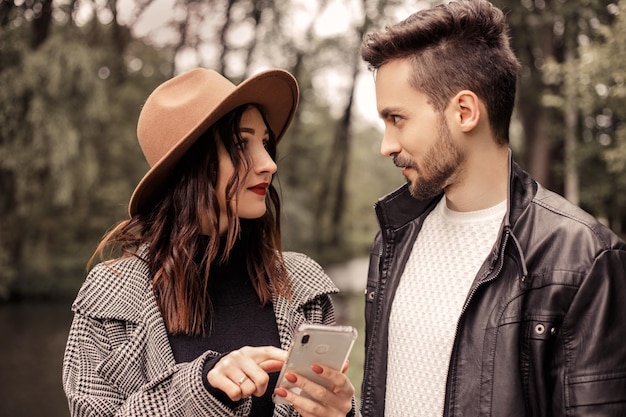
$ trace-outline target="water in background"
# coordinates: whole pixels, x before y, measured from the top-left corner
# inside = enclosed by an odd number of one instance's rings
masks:
[[[68,407],[62,388],[62,359],[72,317],[70,307],[71,301],[53,303],[39,302],[31,302],[0,304],[0,416],[23,417],[69,417]]]

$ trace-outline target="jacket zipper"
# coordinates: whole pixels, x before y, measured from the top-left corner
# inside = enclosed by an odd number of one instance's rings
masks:
[[[452,383],[452,376],[454,373],[452,368],[454,365],[452,362],[456,356],[458,349],[459,324],[476,292],[482,286],[496,279],[499,275],[503,268],[504,260],[504,253],[511,233],[509,228],[506,228],[502,242],[500,252],[500,258],[498,264],[498,269],[490,274],[489,273],[485,276],[490,276],[489,279],[479,281],[479,282],[471,291],[462,309],[456,324],[454,347],[451,356],[451,365],[448,372],[447,382],[444,394],[445,402],[443,417],[450,415],[450,402],[449,393]]]

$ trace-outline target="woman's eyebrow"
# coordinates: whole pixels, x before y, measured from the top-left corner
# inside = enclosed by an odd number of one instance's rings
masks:
[[[255,134],[256,132],[254,128],[245,127],[241,127],[240,130],[242,133],[246,133]],[[268,129],[266,128],[264,132],[265,135],[269,134],[268,133]]]

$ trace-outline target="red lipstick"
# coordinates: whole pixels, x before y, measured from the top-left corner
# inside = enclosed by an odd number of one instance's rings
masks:
[[[265,196],[266,195],[269,184],[265,182],[263,182],[253,186],[248,188],[248,189],[256,194],[263,196]]]

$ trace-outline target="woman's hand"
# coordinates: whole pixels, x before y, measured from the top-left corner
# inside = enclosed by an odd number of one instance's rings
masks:
[[[304,417],[333,417],[338,416],[345,417],[350,411],[352,407],[352,401],[355,391],[354,387],[345,374],[349,364],[347,364],[341,372],[324,366],[318,365],[312,365],[311,369],[317,374],[332,383],[332,388],[328,389],[302,376],[291,373],[284,374],[287,380],[307,393],[312,399],[296,394],[284,388],[276,388],[274,392],[275,394],[284,398]]]
[[[224,392],[231,400],[236,401],[253,395],[258,397],[263,395],[267,389],[269,378],[268,373],[279,371],[287,357],[287,351],[271,346],[255,347],[245,346],[222,357],[208,373],[207,378],[210,385]]]

